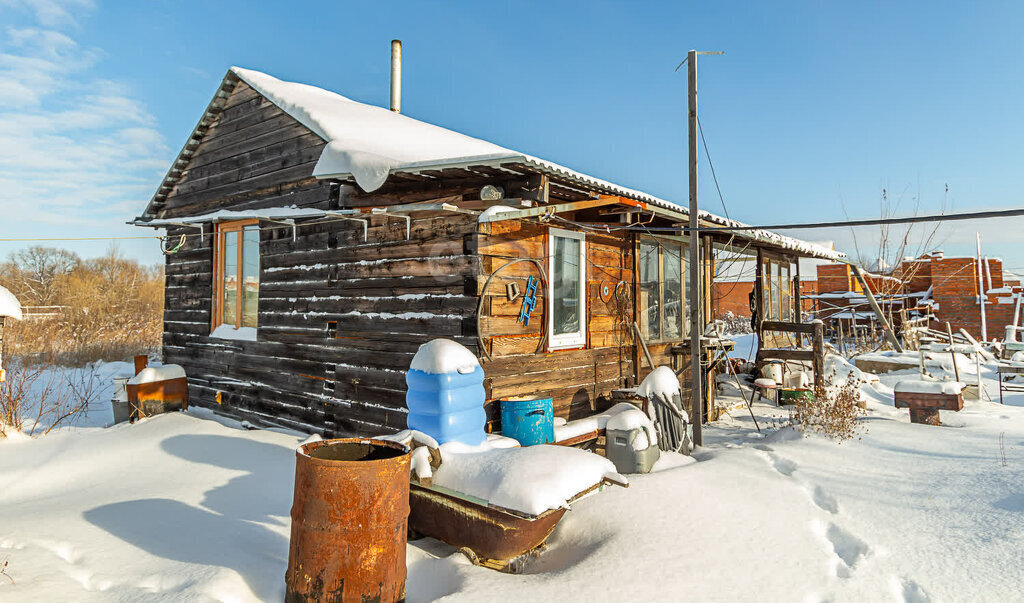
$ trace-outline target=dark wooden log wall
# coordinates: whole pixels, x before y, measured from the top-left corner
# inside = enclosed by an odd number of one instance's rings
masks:
[[[477,259],[474,253],[475,216],[446,213],[415,213],[408,241],[404,219],[371,216],[366,242],[361,224],[345,220],[299,226],[294,242],[292,228],[262,221],[258,342],[211,339],[213,236],[191,236],[182,251],[166,258],[164,358],[187,369],[193,402],[261,424],[274,424],[330,435],[394,431],[405,427],[405,371],[418,345],[436,337],[447,337],[474,347]],[[244,84],[240,82],[194,155],[185,174],[168,197],[160,216],[166,218],[203,214],[222,209],[242,210],[292,205],[325,209],[345,205],[384,205],[451,195],[460,199],[467,186],[428,187],[376,195],[359,194],[351,187],[318,181],[310,176],[324,142]],[[169,235],[196,234],[192,229],[171,228]]]
[[[405,428],[405,372],[418,346],[436,337],[450,338],[475,349],[475,292],[479,261],[467,243],[476,225],[474,216],[439,214],[414,216],[410,241],[405,238],[404,221],[399,229],[384,216],[372,217],[368,243],[362,240],[362,226],[347,221],[300,226],[296,242],[290,228],[261,223],[261,276],[257,342],[209,338],[211,321],[212,237],[203,242],[196,236],[168,262],[164,346],[165,361],[185,366],[194,402],[263,424],[275,424],[333,435],[395,431]]]

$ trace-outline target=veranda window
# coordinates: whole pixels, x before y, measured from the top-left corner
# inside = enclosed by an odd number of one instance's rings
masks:
[[[227,325],[235,328],[250,327],[257,327],[258,302],[260,278],[259,235],[258,221],[254,220],[218,223],[215,253],[215,283],[214,326]]]
[[[550,285],[548,298],[549,336],[549,348],[554,349],[584,346],[586,342],[586,305],[585,285],[586,281],[585,258],[585,242],[583,233],[554,229],[549,229],[549,276]]]
[[[789,262],[765,259],[762,268],[765,320],[789,322],[795,320],[794,304],[792,296],[791,266]]]
[[[686,243],[678,240],[656,239],[644,239],[639,245],[639,314],[641,331],[647,341],[660,341],[684,338],[689,334],[689,324],[685,317],[687,309],[686,298],[689,287],[689,280]]]

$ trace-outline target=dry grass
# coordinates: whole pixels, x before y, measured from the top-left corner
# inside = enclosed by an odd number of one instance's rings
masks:
[[[22,321],[9,321],[4,336],[4,354],[19,357],[30,363],[82,366],[96,360],[128,360],[135,354],[156,354],[161,346],[163,302],[163,272],[161,267],[147,267],[119,255],[115,248],[102,258],[81,260],[67,251],[47,248],[33,248],[14,255],[0,266],[0,284],[12,291],[25,306],[55,306],[52,316],[36,317],[29,315]]]

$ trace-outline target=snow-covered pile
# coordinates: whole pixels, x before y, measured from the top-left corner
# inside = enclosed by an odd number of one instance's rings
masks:
[[[670,367],[664,366],[659,366],[652,371],[641,383],[637,391],[638,395],[647,398],[657,395],[668,401],[673,401],[673,396],[680,393],[680,386],[678,378],[675,373]]]
[[[619,482],[627,481],[615,471],[614,464],[606,458],[575,448],[550,445],[508,448],[497,448],[487,444],[474,448],[453,442],[441,445],[442,465],[433,473],[433,484],[487,501],[491,504],[537,516],[547,510],[565,507],[577,495],[600,483],[607,477]]]
[[[606,429],[610,430],[629,431],[636,429],[641,430],[632,443],[633,449],[638,451],[645,450],[651,446],[657,446],[657,438],[656,431],[649,417],[639,409],[633,408],[615,414],[606,421]]]
[[[894,392],[909,393],[937,394],[958,395],[963,391],[964,384],[956,381],[941,381],[933,379],[919,378],[914,379],[904,379],[896,383],[894,388]]]
[[[10,317],[21,321],[23,317],[22,311],[22,307],[18,299],[8,290],[0,285],[0,318],[5,317]]]
[[[128,385],[137,385],[153,383],[160,381],[182,378],[186,377],[185,371],[180,365],[172,364],[147,367],[127,381]]]
[[[430,374],[442,374],[455,373],[466,374],[474,372],[476,368],[480,366],[477,358],[469,349],[454,341],[446,339],[433,339],[419,347],[410,365],[411,369]]]
[[[382,186],[391,170],[397,167],[473,158],[477,159],[515,156],[515,152],[497,145],[408,117],[387,109],[353,101],[336,93],[304,84],[283,81],[260,72],[232,66],[233,72],[280,108],[328,142],[314,169],[313,175],[321,178],[351,174],[363,190],[370,192]]]
[[[631,404],[623,402],[615,405],[607,411],[598,415],[594,415],[569,422],[556,423],[554,427],[555,442],[560,442],[602,429],[631,429],[637,427],[645,427],[649,430],[653,444],[657,445],[657,438],[653,424],[648,416]]]

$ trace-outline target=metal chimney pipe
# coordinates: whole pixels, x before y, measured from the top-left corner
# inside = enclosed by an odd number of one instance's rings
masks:
[[[401,113],[401,79],[402,57],[402,49],[400,40],[394,39],[391,43],[391,87],[390,110],[397,113]]]

